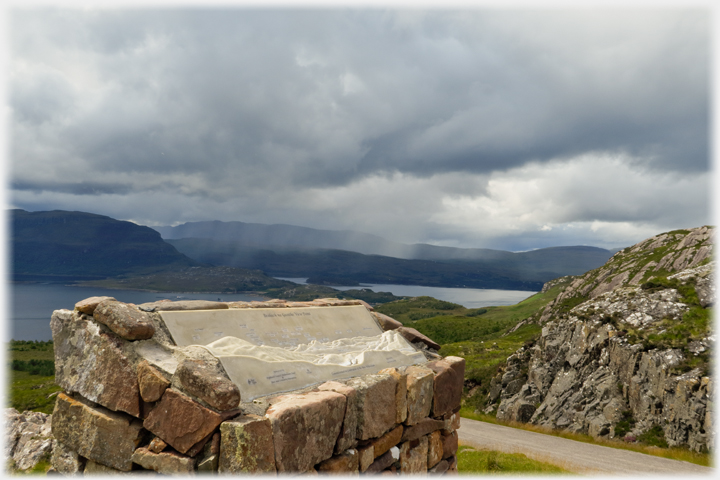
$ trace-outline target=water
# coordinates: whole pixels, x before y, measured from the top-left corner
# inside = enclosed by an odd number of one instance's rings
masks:
[[[504,290],[494,289],[451,288],[385,284],[363,284],[359,286],[330,286],[340,291],[355,289],[369,288],[375,292],[389,292],[397,296],[429,296],[437,299],[459,304],[467,308],[477,308],[489,306],[514,305],[538,292],[530,291]],[[286,280],[305,285],[307,278],[281,278]]]
[[[49,324],[52,312],[59,309],[73,309],[76,302],[92,296],[111,296],[122,302],[138,304],[157,301],[162,299],[179,300],[201,300],[243,301],[262,300],[261,296],[248,294],[227,294],[166,292],[160,293],[129,290],[121,290],[86,287],[73,287],[55,284],[9,284],[8,297],[11,303],[9,312],[11,319],[7,334],[7,338],[18,340],[51,340],[52,336]]]

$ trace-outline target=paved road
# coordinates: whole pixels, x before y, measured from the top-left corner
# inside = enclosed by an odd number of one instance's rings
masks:
[[[681,461],[672,460],[631,451],[590,444],[553,436],[462,418],[459,432],[459,439],[462,444],[485,450],[495,450],[507,453],[521,453],[530,458],[554,464],[574,473],[585,474],[653,475],[715,475],[716,469]]]

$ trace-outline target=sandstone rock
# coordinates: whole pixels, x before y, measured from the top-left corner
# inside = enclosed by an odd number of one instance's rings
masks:
[[[376,318],[380,325],[385,331],[398,329],[404,325],[402,323],[384,314],[377,312],[372,312],[372,315]]]
[[[202,300],[187,300],[183,301],[163,301],[140,304],[138,308],[146,312],[173,311],[196,310],[229,309],[229,307],[227,303]]]
[[[433,467],[428,469],[428,474],[430,474],[439,475],[444,473],[448,470],[449,466],[449,462],[448,461],[443,459],[438,464]]]
[[[402,438],[403,442],[415,440],[432,432],[443,428],[445,424],[442,420],[437,420],[429,417],[422,420],[415,425],[405,428]]]
[[[143,422],[144,427],[181,453],[186,453],[189,449],[212,433],[221,422],[222,418],[219,414],[208,409],[172,388],[168,388],[157,405]]]
[[[58,310],[53,313],[50,324],[53,335],[55,360],[55,382],[66,391],[78,393],[89,400],[100,404],[114,411],[123,411],[137,417],[140,413],[139,404],[140,400],[137,376],[128,352],[129,343],[111,333],[106,333],[97,324],[78,312],[74,313],[66,310]]]
[[[347,385],[355,389],[358,393],[357,397],[358,409],[358,431],[357,435],[358,441],[378,437],[386,432],[395,425],[396,411],[396,381],[392,376],[385,374],[377,374],[353,378],[347,381]]]
[[[129,471],[132,465],[131,456],[140,439],[142,426],[138,420],[121,413],[111,411],[99,406],[91,406],[88,402],[78,399],[74,399],[61,392],[57,397],[53,415],[52,434],[57,440],[83,457],[114,468],[118,470]]]
[[[85,463],[84,474],[85,476],[90,475],[121,475],[124,471],[116,469],[94,461],[89,459]]]
[[[458,357],[449,356],[439,360],[427,363],[427,367],[435,372],[433,392],[433,400],[432,417],[439,417],[451,412],[460,407],[464,379],[465,359]]]
[[[206,444],[203,449],[201,454],[197,458],[197,469],[199,472],[208,473],[217,472],[219,467],[221,436],[220,431],[213,434],[211,441]]]
[[[180,474],[188,475],[194,473],[195,459],[173,452],[168,452],[154,453],[144,447],[135,450],[132,456],[132,461],[146,469],[155,471],[161,474],[175,475]]]
[[[167,446],[167,443],[158,437],[154,437],[152,441],[150,443],[147,448],[150,452],[155,453],[159,453],[163,451]]]
[[[202,400],[215,409],[223,411],[235,408],[239,405],[241,398],[238,387],[221,371],[219,365],[212,365],[200,360],[186,359],[178,366],[175,375],[185,392]]]
[[[427,467],[431,468],[441,461],[443,456],[443,446],[442,435],[440,431],[436,431],[428,435],[428,446]]]
[[[458,474],[457,464],[457,458],[458,457],[454,456],[447,459],[448,463],[448,469],[446,470],[446,474]]]
[[[384,470],[389,467],[399,459],[399,451],[397,447],[393,447],[393,448],[382,455],[376,458],[374,462],[366,469],[365,473],[371,474],[372,473],[378,473]]]
[[[281,396],[276,399],[266,413],[272,428],[276,467],[278,472],[306,472],[316,464],[331,457],[341,428],[345,412],[346,397],[336,392],[326,391]]]
[[[75,310],[85,314],[92,315],[98,304],[104,301],[116,301],[115,297],[103,296],[93,296],[80,301],[75,304]]]
[[[157,369],[151,366],[147,360],[142,360],[137,367],[139,392],[143,400],[147,402],[154,402],[160,399],[165,391],[170,385],[170,381],[165,378]]]
[[[374,456],[378,457],[382,455],[393,447],[400,443],[403,432],[403,425],[399,425],[379,438],[372,440],[370,445],[373,445]]]
[[[451,434],[447,435],[443,435],[441,439],[442,441],[442,447],[443,451],[442,456],[443,460],[455,455],[458,448],[458,435],[456,431]]]
[[[320,463],[317,467],[317,472],[325,474],[339,474],[346,475],[359,473],[359,455],[357,449],[350,449],[343,453],[332,457]]]
[[[220,426],[220,432],[221,436],[218,469],[219,473],[276,473],[272,426],[269,419],[253,415],[242,415],[234,419],[223,422]]]
[[[359,467],[359,472],[363,474],[374,461],[376,456],[374,454],[374,446],[372,444],[362,447],[358,447]]]
[[[413,425],[430,415],[433,399],[433,389],[434,372],[424,366],[410,366],[405,369],[407,377],[407,407],[408,411],[406,421],[406,425]]]
[[[405,371],[400,371],[396,368],[387,368],[379,371],[378,373],[383,374],[388,374],[394,378],[397,382],[396,389],[396,416],[395,423],[403,423],[407,418],[407,412],[408,408],[407,403],[407,375]]]
[[[319,391],[333,391],[341,394],[346,397],[346,407],[342,427],[335,446],[335,453],[340,453],[357,445],[357,429],[359,404],[357,391],[351,387],[335,381],[328,381],[318,387]]]
[[[428,450],[428,438],[424,436],[417,440],[404,442],[400,449],[400,462],[402,474],[423,474],[427,472]]]
[[[415,329],[410,327],[397,327],[398,332],[407,340],[411,343],[418,342],[424,343],[426,346],[435,350],[440,350],[440,345],[435,342]]]
[[[60,442],[56,440],[52,448],[51,461],[52,467],[59,473],[63,475],[76,475],[83,472],[85,466],[85,462],[83,458],[79,456],[77,452],[69,448]]]
[[[134,307],[124,303],[112,300],[105,300],[97,305],[93,313],[93,317],[96,321],[105,325],[118,335],[127,340],[138,340],[149,339],[154,335],[155,331],[154,325],[148,315]]]

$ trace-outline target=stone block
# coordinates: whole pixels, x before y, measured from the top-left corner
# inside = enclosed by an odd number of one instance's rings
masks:
[[[96,296],[87,298],[76,303],[74,309],[82,313],[89,315],[93,315],[94,311],[99,303],[106,301],[116,301],[115,297],[103,296]]]
[[[428,436],[424,436],[419,439],[403,443],[400,448],[400,465],[402,474],[425,474],[427,471],[428,447]]]
[[[393,447],[392,449],[388,451],[376,458],[374,462],[366,469],[365,473],[370,474],[375,473],[379,473],[383,471],[394,463],[399,460],[399,450],[397,447]]]
[[[378,374],[352,378],[346,384],[357,391],[358,417],[357,436],[358,440],[365,440],[381,436],[395,425],[396,411],[396,381],[392,376],[385,374]]]
[[[433,349],[437,351],[440,349],[440,345],[435,342],[415,329],[410,327],[403,327],[405,326],[397,328],[397,331],[407,340],[411,343],[419,342],[423,343],[428,347]]]
[[[99,406],[92,406],[87,402],[74,399],[61,392],[57,397],[52,422],[52,432],[57,441],[86,458],[122,471],[129,471],[132,465],[131,456],[141,438],[142,425],[140,421],[125,414],[114,412]]]
[[[142,399],[146,402],[154,402],[160,399],[165,390],[170,386],[170,381],[165,378],[159,370],[149,364],[148,360],[142,360],[137,367],[138,381],[139,391]]]
[[[406,425],[413,425],[429,416],[432,407],[433,397],[433,386],[434,372],[428,368],[421,366],[410,366],[405,369],[407,377],[407,417],[405,421]]]
[[[345,413],[346,399],[344,395],[329,390],[293,395],[285,395],[275,398],[266,414],[271,423],[277,472],[281,473],[288,472],[306,472],[318,463],[331,457],[340,431]]]
[[[458,474],[457,463],[457,458],[458,457],[454,456],[447,459],[448,463],[448,469],[446,470],[446,474]]]
[[[434,383],[432,417],[439,417],[452,412],[460,406],[461,399],[464,381],[465,359],[458,357],[449,356],[439,360],[429,362],[426,366],[435,372]]]
[[[229,308],[228,303],[202,300],[186,300],[184,301],[162,301],[140,304],[138,308],[146,312],[173,311],[200,310],[227,309]]]
[[[53,313],[50,324],[54,343],[55,367],[55,383],[68,392],[77,392],[83,397],[114,411],[123,411],[136,417],[140,416],[140,399],[137,376],[129,351],[129,343],[113,334],[101,330],[100,326],[82,314],[65,310],[58,310]]]
[[[448,435],[443,435],[441,439],[443,451],[442,456],[443,459],[447,459],[456,454],[458,447],[458,433],[455,431]]]
[[[84,459],[75,451],[56,440],[53,445],[51,457],[51,465],[57,472],[63,475],[75,475],[84,471]]]
[[[404,442],[414,440],[426,435],[436,430],[442,429],[445,425],[444,421],[427,417],[411,427],[406,427],[403,433],[402,440]]]
[[[401,440],[403,432],[403,425],[398,425],[398,426],[380,437],[371,441],[374,451],[374,456],[378,457],[382,455],[393,447],[399,444]]]
[[[94,476],[103,475],[101,476],[112,475],[120,475],[124,473],[124,471],[116,469],[88,459],[85,465],[83,475],[85,476],[89,475]]]
[[[366,471],[370,465],[374,462],[375,458],[374,451],[374,446],[371,444],[362,447],[358,447],[359,465],[359,472],[362,473]]]
[[[396,368],[388,368],[380,371],[377,373],[391,375],[397,381],[396,390],[396,416],[395,423],[404,423],[407,417],[407,375],[405,371],[401,371]]]
[[[242,415],[232,420],[225,421],[220,426],[220,441],[218,471],[222,473],[276,473],[272,427],[269,419],[254,415]]]
[[[196,444],[212,433],[222,420],[221,415],[201,405],[185,395],[172,388],[168,388],[159,402],[144,421],[144,427],[181,453],[185,453]]]
[[[354,388],[338,382],[332,381],[328,381],[318,387],[319,391],[333,391],[341,394],[346,397],[346,408],[343,423],[341,429],[335,448],[335,453],[340,453],[357,445],[357,434],[358,412],[359,405],[358,400],[358,393]]]
[[[442,435],[441,431],[437,430],[428,435],[428,448],[427,467],[431,468],[441,461],[443,456],[443,446]]]
[[[449,466],[449,462],[448,461],[443,459],[437,464],[433,467],[428,469],[428,474],[433,474],[438,475],[442,474],[446,472]]]
[[[398,329],[404,325],[402,323],[384,314],[377,312],[372,311],[372,314],[377,320],[380,325],[385,331]]]
[[[221,436],[221,432],[215,432],[212,437],[212,438],[204,447],[201,453],[197,458],[197,471],[208,473],[218,471],[219,463]]]
[[[194,474],[195,460],[187,456],[171,451],[166,452],[154,453],[144,447],[135,450],[132,456],[132,461],[137,464],[146,469],[155,471],[161,474],[166,474],[173,475],[182,474],[186,475],[190,474]]]
[[[215,409],[222,411],[233,409],[239,405],[241,397],[238,387],[226,376],[219,365],[212,365],[202,360],[192,359],[185,359],[177,368],[175,376],[182,387],[183,391],[200,399]]]
[[[445,424],[443,428],[443,434],[449,434],[460,428],[460,416],[459,412],[448,415],[446,415]]]
[[[167,445],[168,444],[158,437],[154,437],[153,439],[147,447],[150,452],[155,453],[159,453],[164,450],[167,446]]]
[[[153,323],[149,316],[135,307],[124,303],[113,300],[105,300],[98,304],[93,313],[93,317],[98,323],[102,323],[119,336],[127,340],[142,340],[152,338],[155,332]]]
[[[332,457],[320,463],[316,469],[319,473],[326,474],[337,474],[346,475],[359,473],[359,455],[357,449],[348,449],[346,452]]]

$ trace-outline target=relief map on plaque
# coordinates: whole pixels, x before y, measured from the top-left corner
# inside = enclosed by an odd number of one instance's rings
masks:
[[[239,388],[244,402],[266,395],[294,390],[329,380],[334,380],[374,373],[384,368],[426,363],[426,357],[394,330],[383,332],[365,306],[339,306],[333,307],[269,308],[188,311],[165,311],[160,313],[177,346],[201,345],[219,359],[230,378]]]

